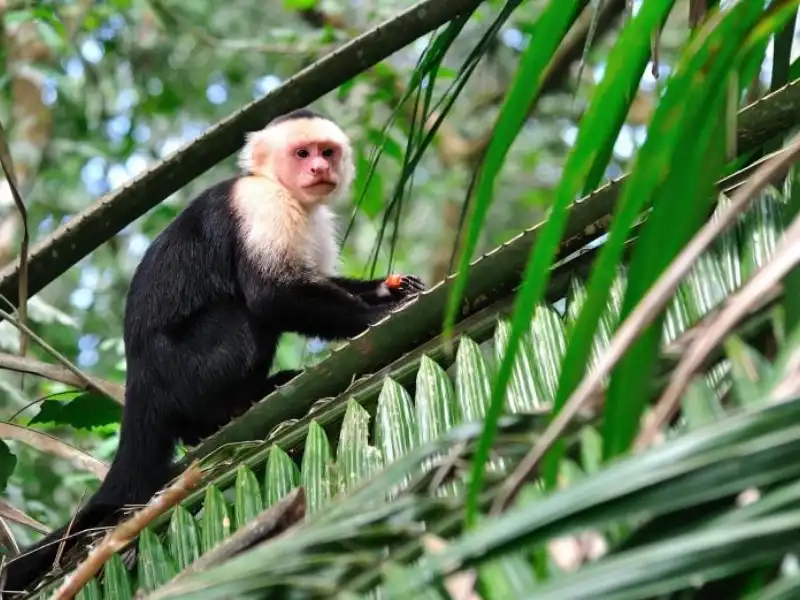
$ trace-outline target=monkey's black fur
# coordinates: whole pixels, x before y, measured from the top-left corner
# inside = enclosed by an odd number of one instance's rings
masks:
[[[124,504],[144,504],[173,477],[172,453],[179,439],[192,446],[300,372],[287,370],[267,377],[281,333],[289,331],[327,339],[339,339],[356,336],[409,294],[424,288],[416,277],[403,277],[401,290],[382,289],[383,279],[363,281],[339,277],[327,278],[287,262],[286,271],[270,279],[250,260],[241,241],[230,203],[235,177],[212,186],[197,197],[150,245],[132,279],[126,302],[124,336],[127,367],[126,394],[119,447],[106,478],[71,526],[73,532],[115,521]],[[65,526],[31,548],[39,551],[8,563],[5,590],[23,590],[51,568]]]

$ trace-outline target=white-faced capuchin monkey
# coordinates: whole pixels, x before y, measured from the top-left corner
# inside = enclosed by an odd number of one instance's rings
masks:
[[[249,134],[238,159],[244,174],[217,184],[199,194],[153,241],[133,276],[127,296],[124,326],[127,378],[119,447],[105,480],[73,522],[52,533],[6,565],[5,594],[26,589],[52,568],[59,542],[69,525],[70,533],[116,522],[124,504],[144,504],[175,475],[172,459],[177,441],[193,446],[300,372],[286,370],[268,377],[280,335],[286,331],[331,340],[353,337],[425,287],[413,276],[395,275],[373,280],[357,280],[333,275],[339,254],[334,219],[328,203],[348,193],[355,173],[349,138],[333,121],[304,108],[275,119],[262,130]],[[67,540],[65,551],[75,540]]]

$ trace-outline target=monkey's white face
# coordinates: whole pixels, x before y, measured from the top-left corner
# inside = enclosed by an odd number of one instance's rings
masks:
[[[326,202],[336,191],[341,183],[341,166],[342,148],[332,140],[313,139],[308,141],[302,140],[298,143],[288,143],[274,154],[273,162],[278,180],[300,201],[304,203]]]
[[[337,125],[326,119],[298,119],[283,122],[251,135],[242,156],[242,166],[254,174],[277,180],[297,201],[306,206],[329,202],[346,193],[350,186],[354,175],[351,146],[346,135]]]

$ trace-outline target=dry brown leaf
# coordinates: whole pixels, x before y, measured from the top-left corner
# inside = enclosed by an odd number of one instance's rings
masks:
[[[96,378],[88,379],[79,376],[69,369],[64,367],[43,362],[27,357],[16,356],[5,352],[0,352],[0,369],[6,369],[35,375],[82,389],[90,389],[102,393],[112,392],[120,403],[124,395],[124,386],[113,382]],[[96,388],[91,382],[96,381],[102,384],[103,389]]]
[[[101,392],[120,404],[124,403],[124,389],[113,383],[110,390],[105,386],[105,382],[83,372],[74,365],[64,356],[50,345],[46,341],[11,314],[1,309],[0,310],[0,317],[11,323],[16,328],[24,332],[66,368],[90,387]],[[1,296],[0,299],[7,303],[7,299]],[[121,392],[123,396],[118,396]]]
[[[108,470],[108,465],[92,456],[88,453],[47,434],[25,427],[5,422],[0,422],[0,439],[13,439],[26,444],[43,452],[64,458],[68,460],[77,466],[94,474],[102,481]]]
[[[10,504],[5,500],[0,497],[0,518],[7,519],[27,526],[45,535],[50,533],[51,529],[29,516],[25,513]]]

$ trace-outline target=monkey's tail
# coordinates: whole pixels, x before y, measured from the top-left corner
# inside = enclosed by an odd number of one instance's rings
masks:
[[[69,538],[64,541],[62,555],[84,536],[74,535],[86,529],[113,523],[117,511],[127,504],[144,504],[165,484],[173,477],[172,455],[175,442],[162,423],[137,415],[140,422],[132,424],[128,403],[142,399],[132,399],[127,395],[118,449],[110,468],[99,488],[72,520],[23,551],[20,555],[7,563],[3,597],[8,598],[8,594],[25,590],[48,572],[54,564],[62,537],[69,531]]]

